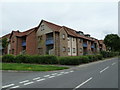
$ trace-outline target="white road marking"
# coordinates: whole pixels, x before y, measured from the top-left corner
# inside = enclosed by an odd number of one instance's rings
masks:
[[[40,77],[38,77],[36,78],[32,79],[35,80],[42,78]]]
[[[117,63],[112,63],[112,65],[115,65]]]
[[[47,78],[52,78],[56,76],[51,76]]]
[[[62,73],[66,73],[64,72],[59,72]]]
[[[43,77],[49,77],[51,75],[46,75]]]
[[[52,73],[54,74],[50,74],[52,75],[56,75],[58,73]]]
[[[27,80],[19,82],[20,83],[24,83],[29,81],[30,80]]]
[[[71,71],[69,72],[73,72],[75,71]]]
[[[13,88],[17,88],[21,86],[13,86],[15,87],[10,87]]]
[[[70,72],[66,72],[63,74],[68,74]]]
[[[62,74],[57,74],[57,76],[64,75]]]
[[[27,83],[23,84],[26,85],[34,83],[35,82],[29,82]]]
[[[74,87],[76,88],[72,90],[74,90],[80,87],[92,79],[92,77],[90,78],[76,87]]]
[[[11,84],[7,85],[1,87],[3,88],[6,88],[14,85],[15,84]]]
[[[108,65],[107,67],[100,71],[100,73],[101,73],[108,69],[109,67]]]
[[[44,78],[42,79],[36,80],[38,81],[42,81],[46,79]]]

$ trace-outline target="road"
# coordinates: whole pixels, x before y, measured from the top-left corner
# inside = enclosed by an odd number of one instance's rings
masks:
[[[6,90],[7,88],[7,90],[19,88],[71,88],[71,90],[76,90],[80,88],[118,88],[118,58],[111,58],[113,59],[109,59],[101,61],[91,63],[78,66],[73,67],[69,69],[57,71],[41,72],[19,72],[3,71],[2,76],[2,84],[3,82],[2,88]]]

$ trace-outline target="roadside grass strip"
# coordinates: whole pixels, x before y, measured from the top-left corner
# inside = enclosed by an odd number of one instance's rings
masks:
[[[108,65],[107,67],[100,71],[100,73],[101,73],[108,69],[109,67]]]
[[[14,85],[16,84],[11,84],[7,85],[1,87],[3,88],[6,88]]]

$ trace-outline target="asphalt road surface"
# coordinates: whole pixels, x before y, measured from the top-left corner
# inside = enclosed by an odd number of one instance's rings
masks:
[[[109,59],[101,61],[91,63],[78,66],[73,67],[69,69],[57,71],[41,72],[20,72],[6,71],[2,71],[2,89],[7,89],[7,90],[19,88],[71,88],[71,90],[76,90],[80,88],[118,88],[118,58],[111,58],[113,59]]]

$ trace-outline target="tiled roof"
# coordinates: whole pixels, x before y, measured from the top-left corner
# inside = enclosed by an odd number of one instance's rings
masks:
[[[11,34],[10,32],[9,34],[7,34],[1,37],[4,38],[9,38]]]
[[[31,29],[26,31],[17,33],[16,37],[17,36],[20,37],[29,35],[29,34],[38,28],[39,27],[35,27]]]
[[[104,44],[104,40],[99,40],[100,45],[101,44]]]
[[[57,32],[59,32],[59,31],[62,27],[60,25],[54,24],[50,22],[43,20],[43,21],[48,27]]]
[[[60,32],[60,29],[63,28],[68,34],[69,35],[74,36],[72,37],[77,37],[84,38],[85,39],[94,41],[91,37],[87,37],[83,35],[78,34],[77,35],[76,30],[74,30],[65,26],[63,26],[57,25],[47,21],[43,20],[43,21],[48,27],[57,32]]]

